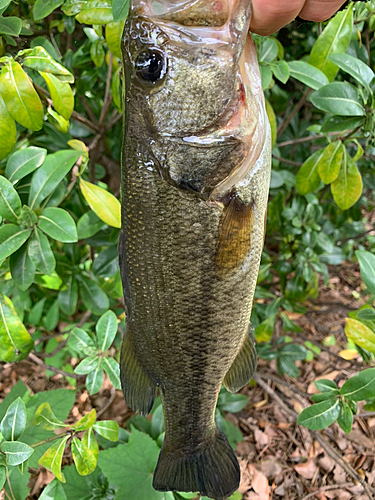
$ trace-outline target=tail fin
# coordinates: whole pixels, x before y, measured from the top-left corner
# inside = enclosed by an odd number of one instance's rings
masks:
[[[170,452],[163,445],[154,475],[153,486],[157,491],[164,491],[199,492],[204,496],[217,500],[223,500],[229,496],[238,489],[240,480],[240,468],[235,454],[223,432],[217,429],[214,440],[211,440],[191,454],[178,450]]]

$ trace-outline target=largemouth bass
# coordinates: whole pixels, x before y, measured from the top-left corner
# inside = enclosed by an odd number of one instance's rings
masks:
[[[122,43],[125,77],[125,132],[122,175],[122,228],[119,249],[127,322],[121,357],[121,379],[125,400],[132,409],[146,415],[151,409],[159,387],[164,410],[166,433],[153,481],[154,488],[160,491],[196,491],[216,500],[227,498],[239,487],[240,471],[236,457],[225,436],[215,425],[214,412],[222,382],[229,391],[236,392],[250,380],[256,365],[254,341],[249,327],[251,310],[263,244],[271,162],[271,137],[261,85],[255,46],[248,32],[251,15],[251,2],[247,0],[134,0],[126,23]]]

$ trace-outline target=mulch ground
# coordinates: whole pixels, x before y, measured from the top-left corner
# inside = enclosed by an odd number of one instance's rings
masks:
[[[296,415],[309,404],[309,395],[316,391],[312,382],[319,377],[334,380],[340,385],[349,377],[364,367],[359,356],[348,361],[339,356],[346,347],[344,328],[348,311],[359,307],[363,302],[357,300],[361,291],[361,281],[358,266],[344,263],[340,268],[332,268],[332,275],[327,286],[321,283],[319,298],[304,305],[309,311],[304,315],[289,312],[291,319],[303,329],[303,334],[291,334],[294,342],[303,344],[306,340],[321,345],[326,338],[332,335],[337,339],[335,345],[322,348],[321,354],[309,362],[297,362],[301,373],[297,380],[279,375],[274,362],[259,361],[256,384],[241,391],[249,397],[249,404],[241,413],[227,415],[228,419],[240,428],[245,439],[237,445],[237,453],[242,471],[240,490],[245,500],[301,500],[316,499],[363,500],[374,497],[375,485],[375,413],[364,412],[360,404],[351,433],[347,435],[335,424],[325,431],[314,433],[296,424]],[[120,391],[115,391],[106,379],[98,395],[91,396],[83,389],[77,391],[76,402],[68,419],[73,423],[95,407],[102,419],[114,419],[123,427],[132,414],[126,405]],[[17,364],[2,364],[0,376],[0,399],[4,398],[18,380],[22,379],[33,393],[65,387],[66,381],[60,374],[47,379],[43,368],[27,359]],[[33,470],[30,484],[31,494],[28,499],[37,499],[44,486],[54,477],[45,470]],[[281,325],[276,325],[276,336],[281,334]],[[71,457],[65,456],[64,463],[71,463]]]

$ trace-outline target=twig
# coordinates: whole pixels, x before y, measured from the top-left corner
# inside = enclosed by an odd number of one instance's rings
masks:
[[[68,341],[68,339],[66,339],[61,342],[58,345],[52,352],[48,353],[38,353],[38,357],[41,358],[46,358],[55,356],[57,353],[65,347]]]
[[[46,342],[54,338],[59,337],[63,335],[69,334],[75,327],[79,328],[89,319],[91,315],[91,311],[86,311],[82,316],[80,320],[77,324],[77,325],[67,330],[60,333],[57,333],[50,335],[42,337],[41,338],[36,340],[35,343],[36,345],[43,342]]]
[[[273,154],[273,158],[281,162],[289,165],[298,167],[302,166],[302,163],[298,162],[297,162],[280,157]]]
[[[261,375],[257,374],[253,376],[253,378],[259,386],[273,398],[287,414],[289,416],[289,420],[292,421],[296,420],[297,416],[297,413],[290,409],[271,387],[262,380]]]
[[[103,103],[103,107],[102,108],[99,120],[99,127],[103,127],[105,119],[109,109],[112,100],[109,95],[111,79],[112,75],[113,57],[113,55],[111,51],[108,65],[107,76],[105,92]]]
[[[356,415],[354,415],[354,418],[368,418],[375,417],[375,411],[370,411],[372,412],[366,412],[360,413]]]
[[[321,135],[316,135],[308,136],[296,139],[294,139],[282,142],[277,144],[279,148],[296,144],[300,144],[302,143],[326,138],[325,134],[319,134]],[[338,133],[329,133],[327,135],[332,136],[341,135]]]
[[[34,362],[46,369],[51,371],[57,374],[63,375],[64,377],[68,377],[72,378],[77,379],[81,378],[82,375],[80,375],[73,373],[66,372],[55,367],[51,365],[49,365],[43,362],[39,357],[32,353],[29,353],[28,357]]]
[[[113,402],[116,396],[116,390],[113,386],[111,389],[111,395],[109,399],[106,404],[102,407],[100,411],[97,412],[97,418],[101,416],[109,407]]]
[[[277,133],[278,137],[280,137],[284,132],[287,128],[295,116],[305,104],[308,96],[312,93],[312,89],[308,88],[301,98],[294,107],[290,114],[282,121],[278,128]]]
[[[98,121],[96,116],[90,106],[85,97],[81,95],[79,95],[79,99],[80,99],[85,109],[85,110],[93,124],[97,125],[98,124],[98,128],[100,131],[100,124],[99,126]]]
[[[314,492],[310,493],[302,498],[302,500],[307,500],[313,497],[322,492],[331,490],[338,489],[342,490],[343,488],[352,487],[355,485],[352,483],[338,483],[340,484],[322,486],[317,490]]]

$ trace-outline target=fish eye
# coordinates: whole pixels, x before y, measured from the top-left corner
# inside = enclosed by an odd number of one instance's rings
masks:
[[[139,54],[136,60],[136,71],[139,77],[144,80],[154,83],[163,79],[166,73],[167,69],[167,59],[164,53],[157,49],[153,48],[144,51]]]

